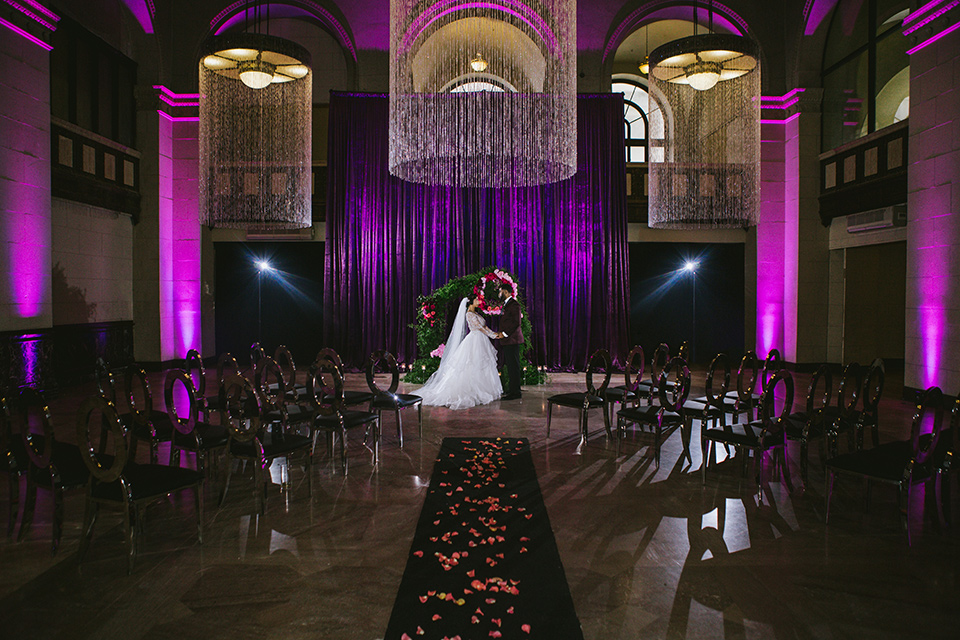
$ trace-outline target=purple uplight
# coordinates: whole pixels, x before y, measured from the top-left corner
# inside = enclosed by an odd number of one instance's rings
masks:
[[[516,10],[493,2],[469,2],[453,4],[459,0],[448,0],[434,5],[430,10],[435,10],[449,4],[455,5],[436,13],[425,12],[419,16],[413,22],[405,34],[398,47],[397,56],[404,54],[432,23],[449,14],[470,9],[492,9],[511,15],[525,23],[536,33],[540,40],[548,45],[552,55],[562,59],[562,52],[559,46],[556,36],[542,18],[531,8],[520,2],[513,3],[508,0],[503,0],[503,4],[514,4],[520,8]]]
[[[906,55],[911,55],[916,52],[937,41],[948,34],[960,28],[960,22],[958,22],[945,29],[937,34],[906,51]]]
[[[9,286],[12,293],[16,316],[23,318],[32,318],[40,316],[43,312],[43,305],[47,294],[50,263],[49,244],[49,218],[40,215],[6,214],[10,216],[3,235],[8,241],[10,259]]]
[[[47,51],[52,51],[53,46],[10,22],[0,17],[0,23],[30,41],[39,46]]]

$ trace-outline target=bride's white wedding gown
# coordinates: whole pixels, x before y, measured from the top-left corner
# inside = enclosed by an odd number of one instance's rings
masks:
[[[464,317],[469,330],[450,355],[443,359],[440,367],[416,393],[423,398],[423,405],[446,406],[456,410],[485,404],[500,398],[503,390],[498,372],[496,350],[490,340],[499,334],[487,328],[484,320],[477,313],[467,311]]]

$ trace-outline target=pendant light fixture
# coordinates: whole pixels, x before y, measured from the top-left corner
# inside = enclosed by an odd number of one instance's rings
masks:
[[[745,228],[757,224],[760,207],[760,73],[759,48],[750,38],[724,34],[705,34],[680,39],[660,46],[650,53],[649,91],[671,115],[665,137],[663,160],[649,162],[649,198],[648,225],[652,228],[698,229],[705,228]]]
[[[310,227],[312,223],[311,200],[312,162],[312,77],[309,52],[297,43],[260,33],[236,33],[209,39],[203,46],[199,63],[200,111],[199,146],[201,221],[208,226],[251,229],[286,229]]]

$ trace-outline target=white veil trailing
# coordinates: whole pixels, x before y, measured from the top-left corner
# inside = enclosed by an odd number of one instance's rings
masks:
[[[465,318],[466,310],[469,299],[465,296],[461,301],[454,319],[451,330],[445,345],[440,364],[437,371],[434,375],[440,372],[448,361],[449,356],[451,356],[459,346],[466,334],[467,328]]]
[[[454,410],[490,403],[502,395],[502,387],[497,370],[496,351],[492,343],[494,332],[485,328],[481,319],[476,323],[467,321],[468,298],[462,298],[454,319],[437,369],[417,392],[426,406],[445,406]]]

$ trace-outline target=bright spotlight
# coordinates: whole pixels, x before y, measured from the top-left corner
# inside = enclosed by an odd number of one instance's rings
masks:
[[[699,265],[699,263],[695,261],[686,261],[684,265],[683,270],[688,272],[695,273]]]
[[[257,268],[260,272],[273,270],[269,262],[265,260],[257,260],[256,263]]]

